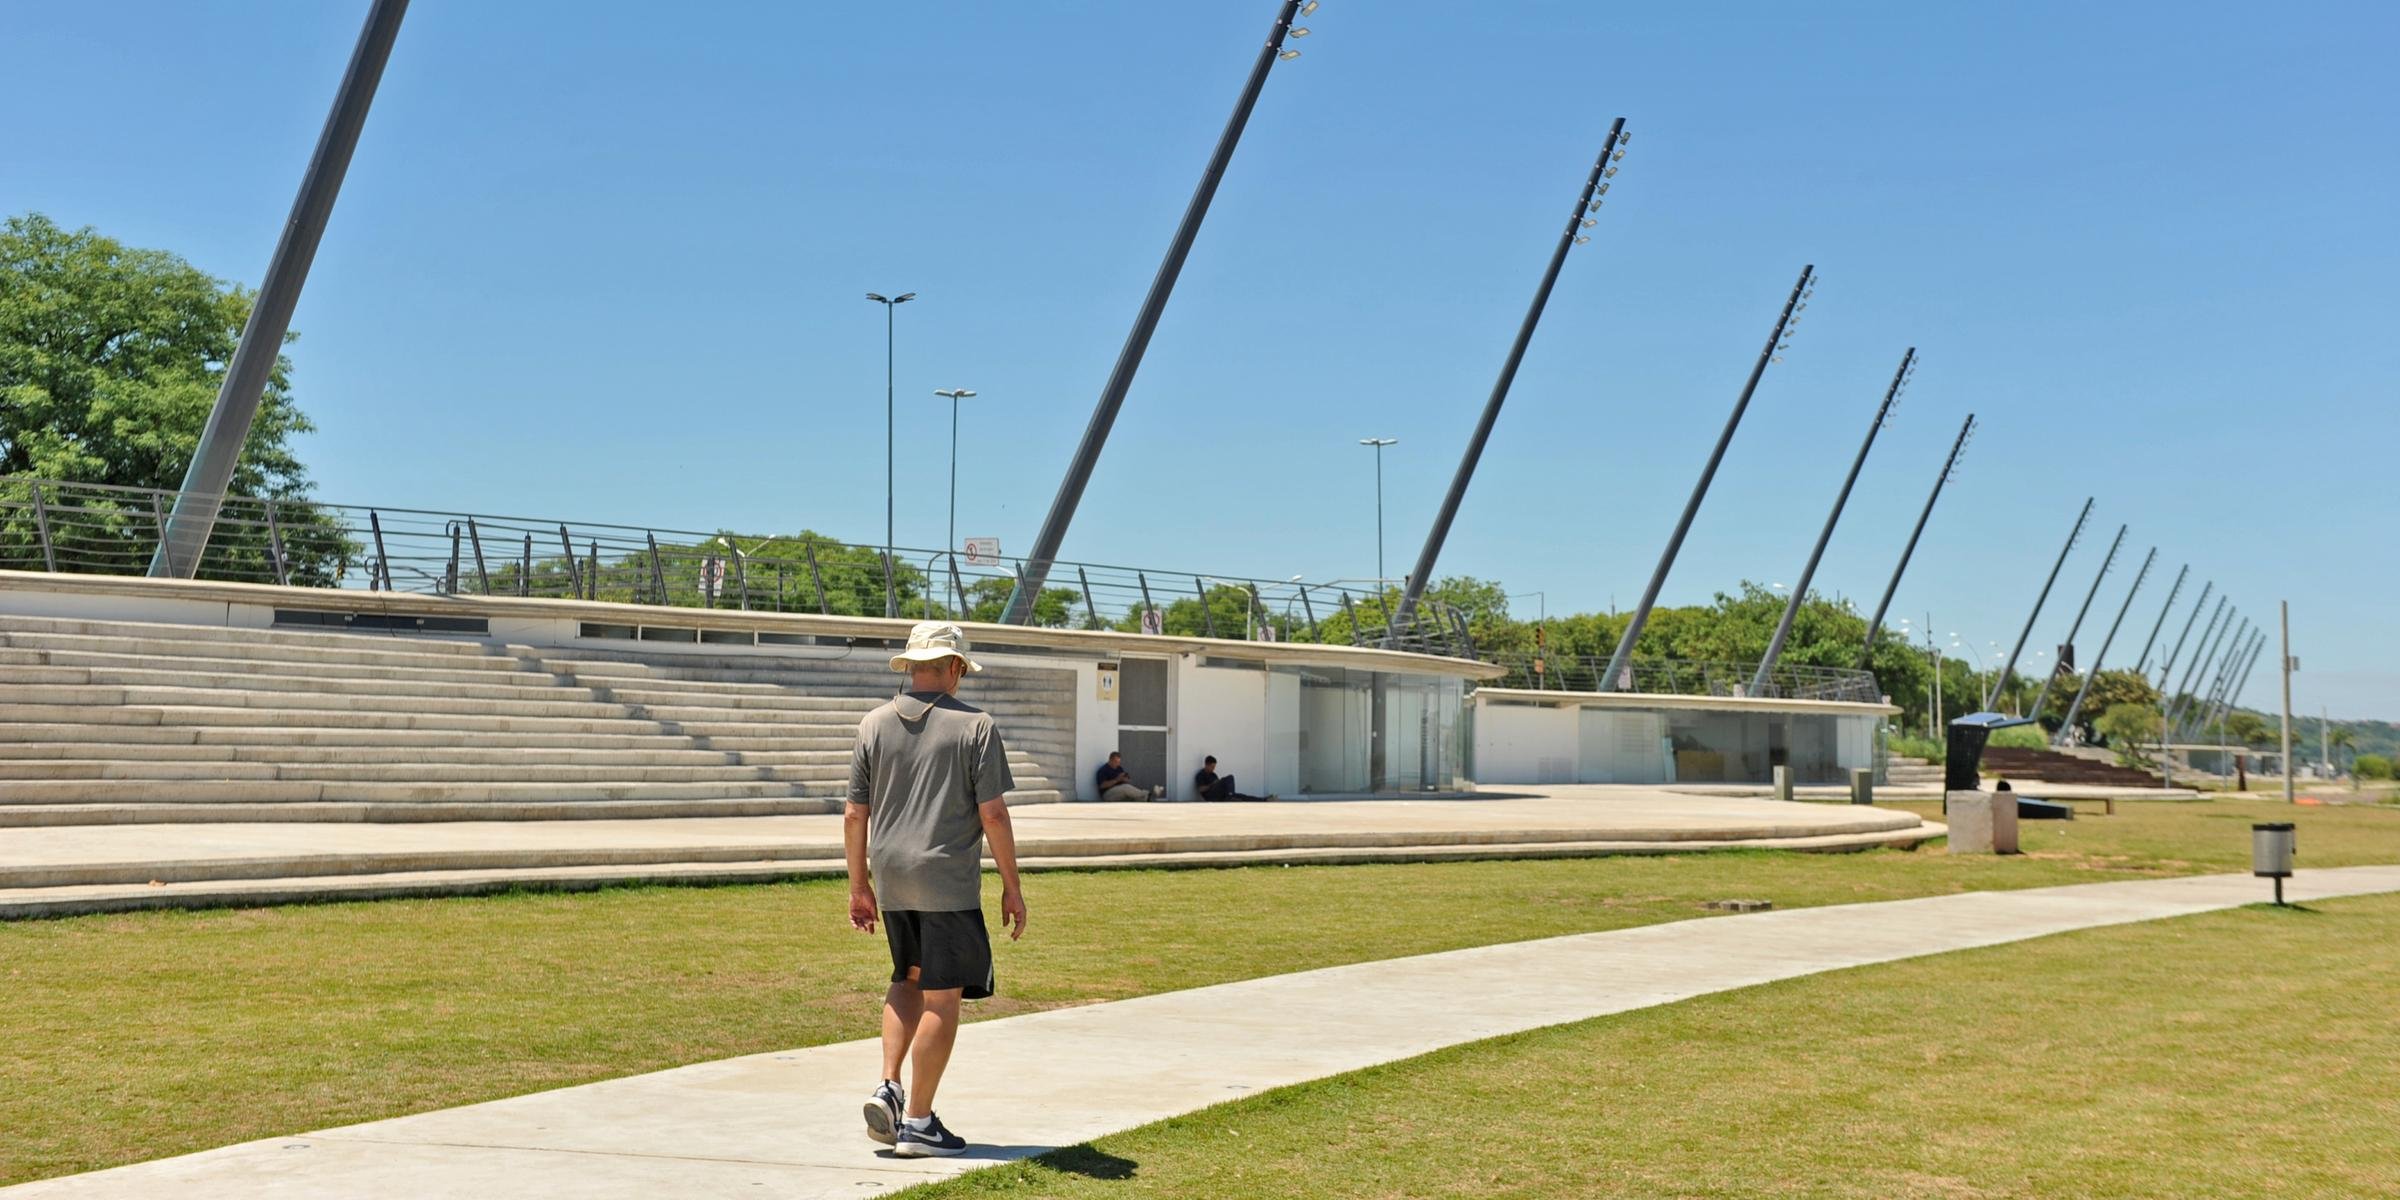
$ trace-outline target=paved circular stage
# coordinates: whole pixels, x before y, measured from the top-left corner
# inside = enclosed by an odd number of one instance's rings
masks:
[[[0,918],[157,907],[241,905],[483,892],[515,887],[589,887],[621,882],[721,882],[833,875],[843,872],[839,815],[501,822],[177,824],[13,828],[0,847]],[[1214,804],[1043,804],[1013,809],[1021,859],[1029,869],[1341,863],[1664,853],[1744,847],[1828,851],[1911,846],[1945,831],[1912,813],[1870,807],[1680,793],[1642,787],[1573,784],[1457,798],[1332,800]]]

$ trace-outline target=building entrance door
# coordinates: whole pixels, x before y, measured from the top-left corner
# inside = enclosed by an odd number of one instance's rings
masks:
[[[1127,657],[1120,664],[1118,747],[1131,778],[1142,786],[1167,785],[1170,796],[1177,794],[1174,782],[1168,778],[1168,697],[1169,663],[1167,659]]]

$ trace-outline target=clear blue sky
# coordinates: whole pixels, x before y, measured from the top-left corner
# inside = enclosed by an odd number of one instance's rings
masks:
[[[1700,5],[1326,0],[1301,58],[1274,72],[1067,543],[1070,557],[1277,577],[1373,574],[1372,435],[1399,437],[1387,460],[1391,571],[1410,562],[1609,117],[1637,132],[1593,243],[1572,255],[1440,566],[1545,593],[1549,612],[1631,604],[1781,299],[1803,262],[1825,276],[1796,346],[1765,382],[1663,598],[1693,603],[1742,579],[1790,581],[1899,351],[1920,346],[1925,365],[1865,473],[1817,584],[1870,605],[1963,412],[1986,421],[1895,606],[1975,645],[2010,640],[2084,494],[2098,511],[2033,644],[2057,641],[2116,524],[2162,559],[2111,659],[2129,660],[2181,562],[2259,616],[2291,598],[2301,708],[2400,719],[2396,527],[2400,130],[2389,65],[2400,12],[2385,4]],[[295,320],[298,396],[322,428],[303,448],[327,500],[881,539],[883,314],[862,292],[920,292],[900,313],[901,541],[940,544],[948,415],[932,388],[972,386],[960,530],[1026,549],[1273,9],[1272,2],[684,6],[417,0]],[[330,0],[69,5],[0,0],[0,212],[43,211],[251,283],[260,276],[366,6]],[[2114,610],[2129,570],[2103,590],[2094,625]],[[2263,667],[2245,699],[2272,702]]]

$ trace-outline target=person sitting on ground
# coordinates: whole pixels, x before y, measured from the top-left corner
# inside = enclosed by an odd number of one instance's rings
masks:
[[[1112,751],[1104,764],[1094,773],[1098,800],[1113,802],[1131,802],[1155,799],[1163,795],[1163,787],[1153,786],[1147,790],[1135,783],[1123,765],[1121,752]]]
[[[1199,799],[1206,801],[1259,801],[1276,799],[1272,794],[1262,797],[1243,794],[1236,790],[1236,782],[1232,775],[1219,775],[1216,770],[1218,760],[1213,756],[1205,756],[1203,766],[1194,776],[1193,783]]]

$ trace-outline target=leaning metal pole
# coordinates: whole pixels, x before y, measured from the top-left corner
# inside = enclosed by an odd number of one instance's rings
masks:
[[[1572,210],[1509,351],[1411,573],[1406,579],[1399,612],[1387,626],[1386,645],[1390,644],[1391,630],[1405,625],[1430,582],[1435,563],[1565,261],[1580,233],[1594,218],[1588,217],[1606,175],[1613,175],[1612,157],[1622,157],[1618,147],[1624,133],[1624,118],[1617,118],[1612,124],[1601,151]]]
[[[2233,628],[2236,611],[2225,607],[2226,597],[2220,595],[2220,608],[2224,609],[2222,624],[2213,619],[2209,630],[2196,650],[2196,658],[2187,665],[2187,670],[2174,696],[2167,718],[2172,724],[2190,701],[2196,699],[2192,689],[2201,684],[2226,636]]]
[[[1822,555],[1828,544],[1874,441],[1914,369],[1916,350],[1911,347],[1906,350],[1847,473],[1808,559],[1793,588],[1785,609],[1751,682],[1750,696],[1763,696],[1772,671],[1803,603]]]
[[[2146,640],[2134,671],[2146,678],[2148,660],[2155,643],[2188,575],[2188,564],[2185,564],[2180,570],[2150,634]]]
[[[2155,545],[2148,552],[2130,588],[2097,653],[2090,659],[2088,669],[2083,672],[2083,680],[2068,710],[2058,735],[2054,739],[2054,744],[2062,742],[2074,723],[2121,625],[2155,561],[2156,551]]]
[[[1992,688],[1985,696],[1983,707],[1987,710],[1993,709],[1997,698],[2010,677],[2050,592],[2066,559],[2083,532],[2094,503],[2093,499],[2088,497],[2041,590],[2016,643],[2001,670],[1995,675]]]
[[[2242,660],[2263,637],[2263,631],[2251,631],[2246,624],[2228,648],[2224,658],[2210,678],[2208,689],[2189,713],[2190,722],[2176,721],[2176,729],[2190,729],[2195,736],[2217,722],[2220,698]]]
[[[1027,624],[1092,473],[1191,248],[1270,71],[1278,59],[1300,0],[1281,0],[1278,13],[1169,246],[1104,388],[1003,613],[1001,623]]]
[[[2253,641],[2252,647],[2235,682],[2220,699],[2218,706],[2212,715],[2214,721],[2220,722],[2230,715],[2231,710],[2238,705],[2239,698],[2246,686],[2256,662],[2265,648],[2265,636],[2262,631]],[[2207,727],[2205,722],[2200,728]]]
[[[2228,708],[2228,702],[2235,693],[2234,685],[2242,669],[2263,647],[2265,635],[2263,629],[2254,631],[2238,645],[2234,653],[2229,655],[2219,674],[2219,681],[2211,690],[2209,701],[2201,711],[2192,728],[2202,730],[2223,720]]]
[[[2082,621],[2088,614],[2089,608],[2106,576],[2110,571],[2127,529],[2122,523],[2120,528],[2066,637],[2061,649],[2071,650]],[[2047,696],[2064,664],[2055,659],[2028,714],[2038,720]]]
[[[2233,620],[2235,613],[2229,609],[2225,625],[2218,630],[2218,638],[2211,646],[2208,656],[2204,659],[2200,677],[2193,682],[2205,686],[2204,692],[2179,698],[2171,720],[2179,721],[2189,708],[2205,708],[2214,701],[2217,679],[2240,646],[2247,642],[2250,636],[2250,619],[2244,616],[2237,627]]]
[[[1946,484],[1954,475],[1957,464],[1975,428],[1975,417],[1971,412],[1966,418],[1912,531],[1886,590],[1878,604],[1868,625],[1861,664],[1862,670],[1871,668],[1875,639],[1904,572],[1911,559],[1934,505]]]
[[[239,340],[148,569],[150,577],[192,578],[198,567],[286,335],[293,312],[336,199],[407,6],[407,0],[374,0]]]
[[[2187,664],[2181,685],[2171,690],[2167,688],[2168,677],[2172,675],[2173,660],[2180,654],[2180,643],[2176,655],[2171,656],[2167,669],[2162,675],[2159,686],[2163,694],[2172,700],[2188,690],[2198,664],[2198,656],[2207,645],[2226,609],[2228,597],[2220,593],[2216,608],[2212,611],[2208,622],[2202,629],[2200,642],[2194,645],[2195,658]],[[2206,598],[2204,590],[2202,601]]]
[[[1627,661],[1725,453],[1767,367],[1783,347],[1786,331],[1804,305],[1814,281],[1813,264],[1804,267],[1775,322],[1772,332],[1758,356],[1733,409],[1718,438],[1622,636],[1598,682],[1597,691],[1615,691]]]
[[[2217,700],[2228,683],[2238,661],[2255,638],[2263,636],[2263,630],[2254,632],[2247,617],[2228,640],[2221,646],[2222,655],[2210,676],[2206,693],[2200,698],[2194,711],[2205,714],[2214,710]]]
[[[2206,582],[2171,652],[2162,663],[2160,675],[2155,685],[2161,692],[2163,697],[2170,681],[2175,663],[2180,659],[2181,652],[2201,611],[2206,607],[2209,596],[2213,590],[2213,580]]]

